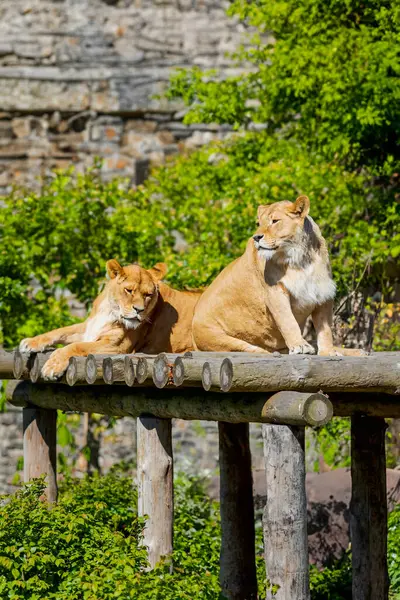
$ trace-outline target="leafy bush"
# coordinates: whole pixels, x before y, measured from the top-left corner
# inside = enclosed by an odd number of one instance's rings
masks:
[[[154,570],[148,573],[146,553],[141,543],[144,520],[137,518],[137,495],[128,476],[115,470],[106,476],[96,476],[79,480],[66,479],[61,485],[58,504],[50,508],[39,499],[45,486],[38,479],[23,487],[14,495],[7,498],[0,507],[0,598],[14,600],[103,600],[136,598],[158,600],[196,599],[205,600],[218,600],[220,596],[218,577],[219,571],[220,529],[218,503],[209,500],[199,479],[191,477],[178,477],[175,483],[175,545],[172,571],[168,562],[161,564]],[[351,583],[350,558],[348,554],[332,568],[319,571],[313,567],[310,572],[312,600],[349,600]],[[391,516],[389,522],[389,564],[393,593],[399,592],[400,512],[398,508]],[[257,549],[257,566],[260,600],[265,599],[265,571],[262,553],[262,530],[259,522],[256,527]]]
[[[168,96],[183,98],[190,109],[186,117],[187,123],[202,123],[207,122],[230,123],[236,127],[245,126],[252,122],[262,123],[272,132],[279,131],[281,135],[299,140],[308,150],[322,152],[329,160],[338,159],[351,168],[369,166],[377,173],[391,175],[398,170],[400,156],[397,141],[400,131],[398,112],[400,96],[399,87],[400,15],[397,0],[372,0],[365,2],[357,0],[286,0],[278,2],[234,0],[228,13],[253,26],[256,31],[251,44],[237,53],[238,60],[252,66],[246,73],[222,79],[216,71],[204,73],[198,68],[178,71],[172,80]]]
[[[388,523],[388,566],[391,585],[391,591],[393,595],[393,600],[400,600],[400,505],[397,505],[389,516]]]
[[[208,500],[197,480],[177,480],[176,495],[174,570],[171,574],[169,564],[161,565],[152,572],[146,572],[147,560],[145,549],[140,545],[144,521],[137,518],[137,496],[129,477],[113,472],[106,476],[80,480],[69,479],[61,485],[59,503],[50,509],[40,499],[44,487],[41,481],[37,480],[25,486],[7,501],[0,509],[0,598],[39,600],[105,600],[117,598],[145,598],[172,600],[188,598],[218,599],[219,530],[217,506]]]

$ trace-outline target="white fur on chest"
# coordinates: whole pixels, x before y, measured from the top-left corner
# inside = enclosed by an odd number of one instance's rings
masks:
[[[92,317],[88,319],[83,339],[84,342],[93,342],[99,339],[99,338],[112,324],[116,320],[115,316],[113,312],[108,305],[104,304],[99,307],[99,311]]]
[[[323,265],[313,263],[302,269],[289,269],[281,281],[290,294],[297,308],[302,309],[314,309],[315,307],[323,304],[329,300],[333,300],[335,295],[336,287],[327,270]]]

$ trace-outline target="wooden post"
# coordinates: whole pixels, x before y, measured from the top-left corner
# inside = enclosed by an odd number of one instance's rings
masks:
[[[55,502],[57,498],[56,463],[57,463],[56,446],[56,426],[57,414],[56,410],[52,410],[30,407],[23,409],[23,425],[24,481],[27,482],[31,479],[46,475],[47,486],[46,491],[46,495],[48,502]]]
[[[251,464],[251,457],[249,443],[249,423],[234,424],[223,422],[219,422],[220,507],[222,532],[220,566],[220,581],[223,597],[229,600],[255,600],[257,596],[257,585],[255,559],[255,546],[254,513]]]
[[[152,569],[162,557],[172,555],[173,545],[173,465],[172,442],[172,424],[170,419],[162,419],[149,416],[144,416],[137,419],[137,459],[138,493],[138,516],[148,516],[144,532],[144,544],[148,549],[148,559]]]
[[[385,439],[386,422],[382,418],[354,415],[352,419],[351,450],[352,497],[350,507],[350,528],[351,532],[353,576],[352,583],[352,600],[387,600],[388,596],[387,547],[387,507],[386,484]]]
[[[284,425],[263,425],[263,431],[267,497],[263,518],[265,557],[267,576],[269,583],[266,596],[268,600],[310,600],[307,528],[307,513],[305,483],[304,428]]]

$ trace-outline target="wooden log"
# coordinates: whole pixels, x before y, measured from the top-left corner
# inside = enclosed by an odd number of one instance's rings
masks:
[[[184,385],[192,387],[197,387],[201,384],[207,392],[211,389],[220,390],[219,379],[220,368],[225,357],[232,358],[244,357],[248,360],[256,360],[265,358],[265,353],[254,353],[254,354],[239,352],[232,352],[228,353],[220,352],[201,352],[195,351],[193,352],[187,352],[182,356],[178,356],[175,360],[173,368],[173,380],[176,386]]]
[[[14,379],[14,352],[8,352],[0,351],[0,379]]]
[[[56,467],[57,463],[56,448],[56,426],[57,414],[56,410],[48,410],[35,407],[23,408],[23,422],[24,482],[45,475],[47,485],[45,493],[48,502],[55,502],[57,498],[57,490]]]
[[[163,556],[171,556],[173,548],[173,465],[172,442],[172,427],[170,419],[162,419],[146,416],[137,419],[137,466],[138,488],[138,516],[147,516],[143,542],[148,549],[148,559],[152,569]]]
[[[68,411],[90,412],[120,416],[130,416],[137,417],[144,414],[150,414],[160,418],[178,418],[190,420],[198,419],[236,423],[247,422],[293,423],[305,425],[324,425],[329,419],[333,411],[329,401],[323,394],[302,394],[295,397],[292,393],[287,400],[284,393],[272,394],[246,394],[248,395],[205,393],[198,389],[158,390],[150,388],[136,388],[101,386],[76,386],[72,388],[68,386],[48,384],[39,384],[33,385],[28,382],[10,382],[7,387],[7,398],[12,404],[20,406],[29,403],[45,408],[55,408]]]
[[[263,517],[263,525],[266,569],[268,579],[267,600],[306,600],[310,599],[307,529],[307,511],[305,481],[304,428],[283,425],[279,426],[264,425],[263,431],[267,497]]]
[[[13,354],[14,358],[13,369],[13,378],[18,379],[30,379],[30,372],[33,366],[35,359],[37,355],[34,353],[23,353],[17,349]],[[52,349],[41,353],[43,355],[48,356],[55,350]]]
[[[194,361],[185,354],[183,357],[180,356],[175,359],[172,371],[172,376],[174,384],[178,387],[184,384],[187,386],[199,387],[202,383],[203,364],[198,360]]]
[[[134,385],[136,378],[136,367],[138,360],[131,356],[127,355],[124,360],[124,377],[126,385],[130,387]]]
[[[352,493],[350,508],[350,525],[352,549],[352,566],[353,570],[352,589],[352,600],[387,600],[389,584],[387,566],[387,511],[386,478],[385,439],[386,423],[383,419],[358,415],[354,415],[352,419],[351,442],[351,459]]]
[[[155,358],[153,367],[153,371],[152,375],[155,386],[160,389],[165,387],[168,383],[172,383],[173,379],[172,371],[175,358],[175,356],[167,353],[161,353]]]
[[[99,355],[89,354],[86,358],[85,367],[86,381],[90,384],[94,384],[97,382],[103,383],[103,362],[105,358],[110,355]]]
[[[141,356],[138,360],[136,368],[136,379],[139,384],[144,384],[153,381],[153,370],[155,357],[146,357]]]
[[[204,390],[209,391],[220,391],[220,374],[221,360],[214,360],[210,359],[203,363],[202,374],[202,383]]]
[[[302,355],[275,357],[255,360],[239,358],[224,359],[221,366],[221,390],[234,392],[286,390],[314,392],[322,389],[326,392],[352,392],[356,391],[369,392],[382,392],[394,394],[400,394],[400,358],[398,353],[393,353],[393,356],[337,357],[308,356]]]
[[[69,360],[69,364],[65,376],[66,382],[71,386],[79,384],[86,384],[86,357],[71,357]]]
[[[44,365],[50,357],[52,353],[42,353],[34,355],[33,363],[29,373],[30,380],[34,383],[41,379],[41,372]]]
[[[257,600],[257,584],[255,558],[254,510],[252,484],[251,457],[249,443],[249,427],[248,423],[234,424],[219,421],[219,451],[220,485],[221,541],[220,570],[220,583],[223,597],[229,600]]]
[[[110,356],[103,359],[103,367],[102,369],[104,382],[110,385],[116,383],[125,382],[125,355],[117,355],[113,356]]]

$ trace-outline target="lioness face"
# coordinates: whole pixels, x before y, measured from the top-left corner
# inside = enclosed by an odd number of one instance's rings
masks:
[[[278,254],[283,254],[296,244],[300,243],[301,235],[304,225],[304,221],[309,211],[309,199],[305,196],[300,196],[294,203],[287,201],[278,202],[270,205],[258,206],[258,228],[255,234],[253,235],[254,243],[259,255],[263,258],[269,260]]]
[[[123,324],[126,329],[135,329],[143,322],[148,320],[156,304],[158,296],[158,282],[162,279],[165,274],[167,269],[165,263],[157,263],[152,269],[148,270],[142,268],[138,265],[120,266],[118,262],[114,259],[107,262],[106,267],[110,280],[107,284],[109,296],[119,320]]]

